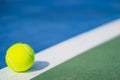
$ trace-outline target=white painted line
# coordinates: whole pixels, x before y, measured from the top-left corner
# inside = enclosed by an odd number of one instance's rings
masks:
[[[0,80],[28,80],[48,70],[68,60],[88,50],[109,40],[116,37],[120,35],[120,19],[118,20],[117,20],[108,24],[106,24],[100,27],[85,33],[72,38],[63,42],[59,44],[49,48],[43,51],[36,54],[35,57],[35,61],[47,61],[40,64],[38,62],[36,67],[35,65],[30,71],[23,73],[16,73],[12,71],[7,67],[0,70]],[[49,63],[49,65],[44,64],[45,63]],[[40,69],[39,67],[43,67],[42,66],[44,67]],[[46,65],[46,67],[44,66]]]

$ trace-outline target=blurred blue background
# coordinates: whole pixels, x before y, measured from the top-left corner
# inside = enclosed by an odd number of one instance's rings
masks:
[[[74,36],[90,30],[113,20],[120,18],[120,0],[0,0],[0,68],[2,68],[6,66],[5,61],[5,57],[6,51],[8,47],[15,43],[20,42],[27,43],[34,49],[36,53],[40,51],[58,43]]]

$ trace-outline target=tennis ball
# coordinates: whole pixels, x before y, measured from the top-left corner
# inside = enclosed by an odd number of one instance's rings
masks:
[[[26,71],[31,68],[34,62],[34,52],[32,48],[27,44],[23,43],[17,43],[13,45],[9,48],[8,48],[5,59],[6,59],[6,63],[10,69],[11,69],[16,72],[21,72]]]

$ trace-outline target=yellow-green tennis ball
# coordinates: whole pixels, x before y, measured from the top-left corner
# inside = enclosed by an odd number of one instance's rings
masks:
[[[4,59],[6,59],[6,63],[10,69],[11,69],[16,72],[21,72],[26,71],[31,68],[34,62],[34,52],[32,48],[27,44],[21,43],[17,43],[13,45],[7,50],[6,58]]]

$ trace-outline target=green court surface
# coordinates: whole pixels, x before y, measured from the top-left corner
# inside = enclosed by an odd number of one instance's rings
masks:
[[[71,59],[53,68],[42,74],[37,76],[38,77],[36,77],[31,80],[120,80],[120,36],[110,41],[96,47],[91,49],[86,52]]]

